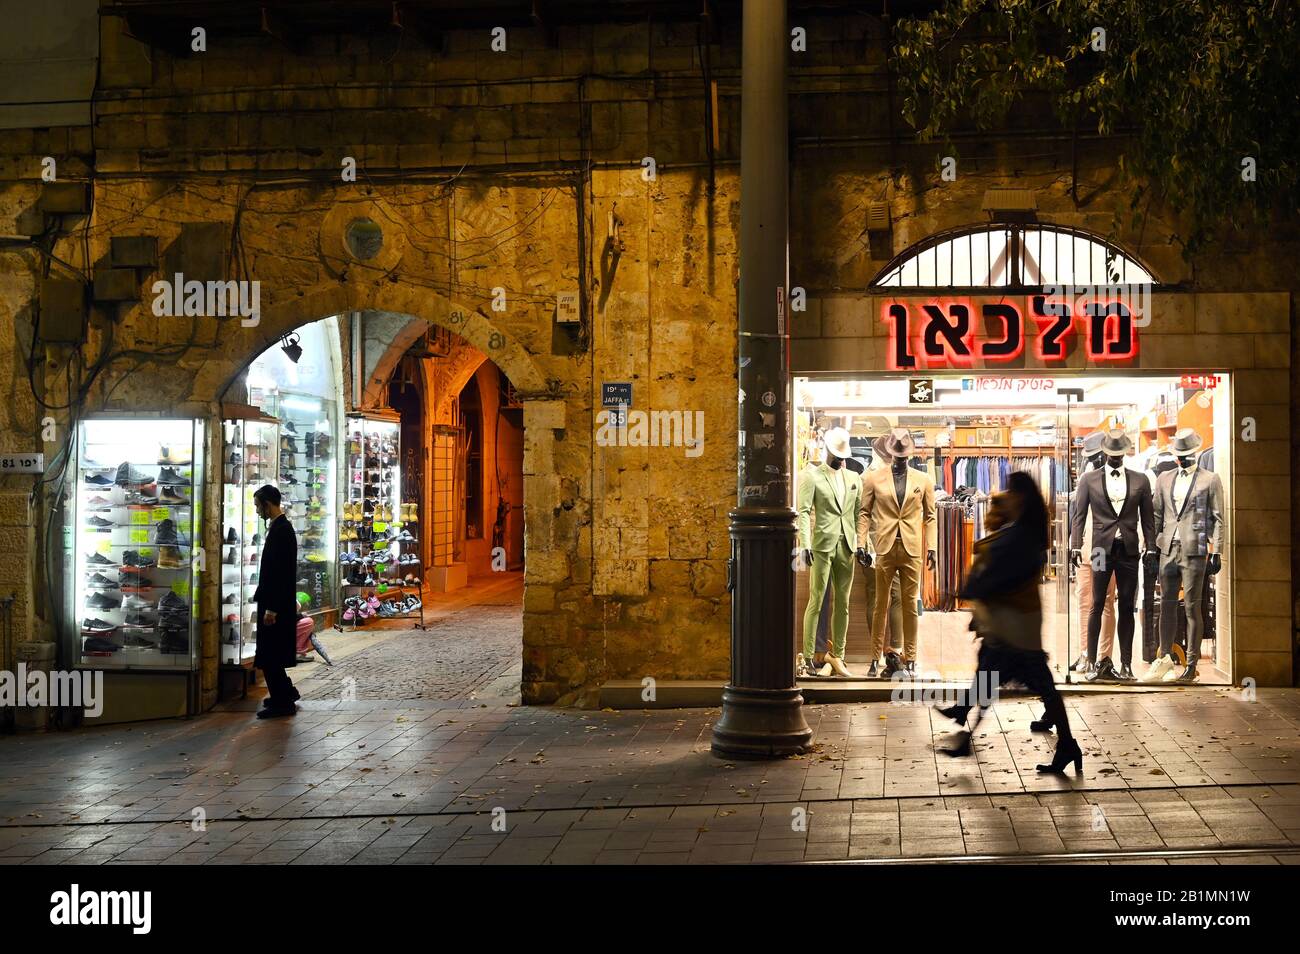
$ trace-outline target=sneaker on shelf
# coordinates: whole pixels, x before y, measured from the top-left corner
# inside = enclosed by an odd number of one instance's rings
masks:
[[[83,561],[87,566],[98,567],[114,567],[118,565],[116,561],[101,553],[95,552]],[[126,551],[127,555],[134,551]]]
[[[86,632],[103,633],[110,633],[116,630],[117,626],[112,623],[96,617],[83,618],[82,630]]]
[[[172,486],[163,486],[158,499],[160,503],[172,505],[185,505],[190,502],[186,497],[173,491]]]
[[[189,477],[181,474],[171,467],[164,466],[161,469],[156,483],[170,485],[189,486],[191,482]]]
[[[169,654],[184,654],[189,652],[189,636],[183,631],[169,630],[163,632],[159,648],[161,652]]]
[[[128,462],[124,462],[118,466],[114,483],[123,487],[148,485],[154,482],[154,477]]]
[[[160,545],[157,566],[162,569],[177,569],[185,567],[185,563],[177,547],[166,545]]]
[[[186,465],[191,462],[190,452],[186,448],[175,449],[165,446],[160,449],[160,453],[158,459],[158,464]]]
[[[232,527],[228,527],[224,542],[232,545],[238,543],[238,537],[234,528]]]
[[[242,463],[242,455],[237,451],[232,451],[226,462],[232,465],[237,465]]]
[[[127,506],[138,507],[149,507],[156,506],[159,502],[159,497],[154,494],[147,493],[142,490],[128,490],[125,494],[125,502]]]
[[[122,600],[120,596],[112,595],[102,592],[94,592],[86,599],[85,604],[88,607],[109,610],[121,608]]]
[[[116,526],[115,522],[96,516],[92,516],[87,519],[86,524],[87,529],[99,532],[107,532]]]
[[[155,543],[159,545],[179,546],[183,545],[181,539],[177,533],[175,521],[170,518],[166,518],[155,524]]]
[[[128,633],[124,635],[124,643],[128,646],[143,648],[157,648],[158,643],[154,640],[137,633]]]
[[[120,589],[119,583],[104,576],[103,574],[97,572],[92,574],[87,578],[86,585],[91,588],[100,589]]]
[[[118,652],[119,647],[110,640],[97,636],[91,636],[84,639],[82,647],[83,653],[98,654],[109,654]]]
[[[92,474],[84,479],[84,483],[89,486],[98,487],[112,486],[115,481],[103,474]]]
[[[156,625],[156,619],[142,611],[126,612],[124,619],[124,625],[127,626],[141,628],[151,628]]]
[[[127,595],[123,602],[123,609],[129,611],[138,611],[151,610],[155,607],[151,601],[137,595]]]
[[[128,569],[131,572],[137,572],[142,569],[150,568],[156,565],[151,556],[142,555],[139,551],[133,550],[126,550],[123,554],[123,567]]]
[[[223,605],[233,605],[239,603],[238,595],[232,591],[226,595],[222,602]]]
[[[90,512],[102,512],[111,510],[112,504],[109,498],[102,495],[97,495],[90,498],[86,501],[85,509]]]

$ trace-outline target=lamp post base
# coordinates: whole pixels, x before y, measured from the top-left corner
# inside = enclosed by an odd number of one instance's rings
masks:
[[[802,710],[803,700],[800,689],[746,689],[728,685],[724,690],[721,716],[713,728],[711,752],[718,757],[760,759],[777,758],[804,753],[810,748],[813,732],[804,719]]]

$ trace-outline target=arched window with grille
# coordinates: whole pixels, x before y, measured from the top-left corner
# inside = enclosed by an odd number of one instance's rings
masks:
[[[906,249],[884,267],[873,282],[871,287],[968,289],[999,288],[1019,290],[1054,286],[1157,285],[1150,271],[1128,253],[1102,237],[1078,229],[1039,223],[1001,223],[967,226],[938,233]]]

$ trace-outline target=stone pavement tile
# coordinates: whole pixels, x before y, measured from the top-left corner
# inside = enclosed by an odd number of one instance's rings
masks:
[[[692,863],[692,853],[686,851],[679,852],[643,853],[637,857],[635,864],[640,865],[676,865]]]
[[[843,859],[848,856],[849,841],[847,836],[843,841],[808,843],[805,850],[805,861]]]
[[[804,852],[803,848],[793,849],[773,849],[760,846],[755,851],[751,859],[751,863],[758,864],[773,864],[798,863],[804,861]]]
[[[690,863],[696,864],[703,863],[740,863],[747,862],[751,859],[755,849],[752,844],[737,845],[732,843],[727,845],[698,846],[689,853]]]

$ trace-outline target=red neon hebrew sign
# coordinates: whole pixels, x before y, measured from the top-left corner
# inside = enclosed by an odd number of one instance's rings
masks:
[[[1063,362],[1068,357],[1074,337],[1079,336],[1091,361],[1131,361],[1139,354],[1137,329],[1131,309],[1121,300],[1084,299],[1077,302],[1079,314],[1062,298],[1033,294],[1022,307],[1005,299],[976,305],[968,298],[901,301],[892,299],[883,303],[881,319],[888,327],[890,340],[888,358],[890,370],[944,367],[973,368],[977,359],[984,365],[1017,361],[1026,348],[1025,313],[1031,315],[1037,327],[1033,351],[1043,363]]]

